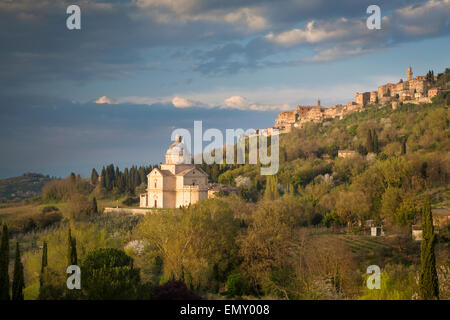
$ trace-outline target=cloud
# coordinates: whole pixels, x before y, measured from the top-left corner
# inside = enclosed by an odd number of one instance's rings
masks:
[[[393,12],[392,16],[386,18],[384,22],[388,24],[392,31],[397,37],[414,38],[437,35],[448,34],[450,30],[449,26],[450,16],[450,0],[430,0],[421,5],[409,5],[398,9]]]
[[[354,22],[352,26],[348,26],[349,22],[345,17],[335,22],[329,23],[322,21],[319,23],[313,20],[307,23],[305,27],[301,29],[296,28],[281,32],[278,34],[270,33],[265,36],[266,39],[280,45],[289,46],[297,45],[303,43],[318,43],[331,40],[337,40],[349,36],[352,30],[356,29]],[[357,23],[359,28],[363,23]]]
[[[366,49],[359,47],[354,48],[350,48],[340,45],[342,46],[337,46],[329,49],[323,50],[319,50],[314,56],[302,59],[298,61],[299,63],[314,62],[324,62],[336,60],[342,58],[348,58],[354,56],[371,53],[375,51],[375,49]]]
[[[97,104],[113,104],[118,103],[115,100],[106,96],[102,96],[95,100],[96,105]]]
[[[71,32],[66,29],[63,14],[68,3],[63,0],[15,0],[10,2],[0,1],[0,58],[4,67],[0,69],[0,87],[16,90],[20,87],[69,81],[78,85],[101,80],[127,80],[141,73],[193,72],[213,76],[228,75],[250,70],[289,65],[292,61],[282,61],[281,56],[307,52],[303,62],[318,62],[329,61],[371,53],[409,41],[450,35],[449,22],[450,0],[377,1],[383,15],[382,30],[370,31],[365,27],[366,9],[373,2],[369,0],[343,0],[338,2],[333,0],[310,1],[286,0],[275,1],[261,0],[168,0],[82,1],[82,30]],[[183,52],[175,58],[170,59],[172,52]]]
[[[194,101],[177,96],[175,96],[172,100],[172,104],[177,108],[189,108],[193,107],[197,105]]]
[[[246,111],[215,108],[176,108],[172,105],[154,104],[148,107],[134,104],[116,104],[110,105],[91,103],[75,103],[57,98],[23,95],[15,97],[6,97],[0,109],[0,149],[9,151],[0,156],[0,178],[32,171],[61,176],[66,176],[72,171],[88,175],[93,167],[98,169],[110,163],[123,167],[138,164],[148,165],[158,163],[163,160],[164,152],[171,143],[170,138],[174,128],[193,129],[194,120],[202,120],[204,128],[217,128],[223,131],[227,128],[255,128],[271,126],[275,114],[266,112],[257,113]]]
[[[366,17],[359,15],[352,16],[352,10],[349,11],[349,15],[334,18],[310,19],[294,23],[303,25],[269,32],[254,39],[245,44],[230,44],[217,46],[201,55],[196,70],[206,74],[212,74],[221,75],[227,73],[234,73],[246,70],[274,67],[290,66],[301,63],[324,62],[339,60],[372,53],[392,47],[401,43],[413,41],[425,38],[431,38],[443,36],[450,36],[450,0],[430,0],[428,1],[414,1],[407,5],[398,2],[396,7],[390,7],[388,3],[380,4],[383,16],[381,30],[369,30],[366,25]],[[275,57],[282,52],[293,55],[296,51],[307,49],[314,54],[295,60],[281,61]]]
[[[171,0],[136,0],[135,4],[146,12],[151,17],[156,19],[162,23],[170,23],[175,20],[182,23],[197,22],[204,22],[222,24],[227,24],[244,32],[246,28],[251,31],[259,31],[268,27],[268,22],[264,15],[264,9],[255,1],[235,1],[193,0],[179,0],[175,1]]]
[[[241,96],[231,96],[224,101],[222,108],[227,108],[241,110],[264,111],[284,111],[291,110],[294,108],[287,104],[280,105],[262,104],[254,103],[250,101],[246,98]]]

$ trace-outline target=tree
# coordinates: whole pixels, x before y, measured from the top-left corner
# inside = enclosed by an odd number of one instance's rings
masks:
[[[77,256],[76,243],[76,239],[71,236],[71,230],[69,226],[68,235],[68,243],[67,260],[68,266],[73,265],[77,265]]]
[[[439,287],[436,266],[434,248],[436,241],[436,236],[434,233],[433,223],[430,200],[427,195],[422,212],[422,230],[421,257],[421,269],[419,281],[419,289],[421,298],[425,300],[439,299]]]
[[[45,272],[48,265],[48,258],[47,247],[47,243],[48,242],[44,241],[43,246],[41,264],[41,269],[39,281],[40,285],[39,292],[39,298],[41,298],[43,294],[45,281],[44,282],[45,276]]]
[[[44,240],[43,247],[41,267],[41,274],[44,270],[46,266],[47,268],[48,263],[47,256],[48,258],[47,251],[47,242],[45,241]]]
[[[111,300],[136,299],[140,283],[140,270],[133,267],[133,259],[127,255],[123,251],[111,248],[102,248],[89,253],[83,261],[81,268],[83,276],[83,282],[82,291],[87,299],[94,299],[92,300],[104,299]]]
[[[24,282],[24,278],[23,265],[21,261],[20,254],[19,244],[20,243],[16,242],[16,252],[14,268],[13,280],[12,289],[12,300],[24,300],[23,289],[25,286]]]
[[[298,235],[295,231],[295,227],[299,222],[298,214],[303,210],[297,205],[295,205],[295,197],[285,198],[272,201],[268,201],[253,213],[252,221],[245,236],[240,240],[240,255],[242,259],[241,267],[245,276],[248,276],[249,284],[249,290],[253,290],[258,291],[262,289],[266,294],[275,294],[286,297],[285,286],[280,284],[271,276],[273,272],[280,272],[287,271],[293,274],[295,265],[298,263]]]
[[[92,185],[96,185],[98,181],[99,175],[95,168],[93,168],[91,174],[91,183]]]
[[[9,289],[9,275],[8,271],[9,265],[9,242],[8,229],[6,225],[7,224],[3,224],[3,228],[1,237],[0,252],[0,300],[10,300]]]
[[[407,138],[405,137],[403,137],[402,142],[402,149],[401,154],[404,155],[406,154],[407,150],[406,146]]]
[[[88,199],[85,195],[79,194],[73,194],[70,199],[66,207],[66,211],[69,217],[76,220],[84,218],[93,215],[95,210],[93,202]]]
[[[93,197],[92,204],[92,212],[95,214],[99,213],[98,212],[98,207],[96,197]]]
[[[366,142],[366,146],[367,152],[371,153],[374,152],[373,147],[373,140],[372,133],[371,129],[369,129],[367,135]]]
[[[373,137],[373,151],[374,153],[378,153],[379,151],[378,137],[376,132],[377,131],[373,130],[372,139]]]
[[[267,176],[266,181],[266,187],[264,195],[266,199],[268,199],[273,200],[278,198],[279,197],[278,184],[278,180],[276,176]]]
[[[154,259],[159,256],[162,261],[162,270],[164,279],[181,279],[183,272],[188,287],[203,290],[207,290],[215,286],[219,282],[224,283],[228,274],[238,265],[238,247],[236,239],[240,226],[240,220],[234,217],[245,205],[245,201],[237,196],[231,196],[222,198],[210,199],[196,203],[188,208],[184,208],[179,214],[175,211],[170,210],[160,215],[146,215],[136,232],[140,237],[146,239],[153,248],[151,255]]]

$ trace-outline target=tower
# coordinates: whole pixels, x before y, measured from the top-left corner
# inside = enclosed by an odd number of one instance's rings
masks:
[[[413,79],[413,75],[412,68],[410,67],[408,68],[407,77],[407,81],[409,81]]]

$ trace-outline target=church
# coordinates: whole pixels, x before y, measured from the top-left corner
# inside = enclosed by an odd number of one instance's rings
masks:
[[[182,206],[187,206],[208,198],[208,177],[205,172],[191,163],[191,158],[188,152],[183,139],[177,136],[174,142],[168,149],[165,156],[165,163],[160,165],[160,168],[154,168],[147,176],[147,192],[140,195],[140,208],[178,208]]]

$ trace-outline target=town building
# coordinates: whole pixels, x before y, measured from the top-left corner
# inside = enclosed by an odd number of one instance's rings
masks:
[[[370,94],[370,103],[376,103],[378,99],[378,91],[371,91]]]
[[[391,104],[393,109],[397,108],[404,102],[415,104],[426,103],[431,103],[431,97],[436,96],[439,92],[439,88],[429,88],[429,83],[426,76],[419,76],[413,77],[413,72],[411,67],[409,67],[406,74],[406,81],[400,80],[397,84],[389,83],[379,86],[377,90],[355,94],[355,101],[348,102],[347,104],[338,104],[328,108],[322,106],[319,99],[317,105],[298,105],[295,110],[279,113],[274,126],[267,129],[258,129],[255,135],[271,135],[275,132],[281,134],[290,132],[295,128],[301,128],[308,123],[327,123],[326,120],[335,119],[341,119],[345,116],[353,113],[363,111],[365,106],[369,104],[378,104],[379,109],[382,105]]]
[[[338,150],[338,158],[352,158],[357,156],[359,154],[356,151],[352,150]]]
[[[428,96],[429,98],[434,97],[439,93],[439,89],[437,88],[432,88],[428,90]]]
[[[357,91],[355,98],[356,104],[364,106],[368,104],[370,101],[371,94],[370,92],[358,93]]]

